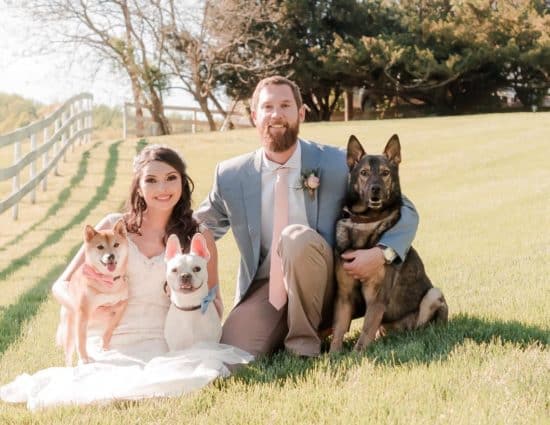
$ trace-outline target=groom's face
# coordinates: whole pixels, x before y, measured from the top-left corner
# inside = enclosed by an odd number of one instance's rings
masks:
[[[263,147],[269,152],[283,152],[287,150],[296,143],[299,131],[299,124],[303,121],[305,114],[304,107],[298,108],[291,88],[285,84],[271,84],[263,87],[259,93],[257,107],[252,113],[252,117],[260,136]]]

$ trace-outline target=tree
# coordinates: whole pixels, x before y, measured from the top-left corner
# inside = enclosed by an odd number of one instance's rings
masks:
[[[216,125],[209,107],[211,101],[220,114],[226,118],[227,114],[218,98],[220,86],[225,85],[228,89],[226,93],[238,101],[243,99],[242,91],[234,90],[235,85],[242,87],[250,82],[253,76],[257,77],[288,64],[288,59],[284,52],[278,52],[269,57],[264,51],[262,61],[258,61],[258,52],[263,49],[273,53],[269,46],[269,41],[261,30],[262,25],[269,25],[270,20],[275,16],[274,1],[256,2],[237,0],[227,0],[216,2],[205,0],[193,13],[188,7],[184,8],[180,2],[169,1],[170,6],[164,9],[165,21],[163,32],[169,41],[165,61],[170,73],[181,84],[183,89],[194,97],[207,119],[211,130],[216,130]]]
[[[341,40],[335,62],[340,63],[345,80],[356,81],[363,77],[362,86],[366,87],[371,97],[379,101],[381,97],[398,98],[410,102],[420,100],[438,110],[450,111],[471,110],[480,106],[498,106],[497,89],[509,86],[513,86],[520,97],[539,98],[548,88],[550,15],[539,13],[530,0],[496,0],[488,4],[484,2],[452,3],[446,0],[404,0],[391,6],[391,13],[398,18],[388,29],[353,40]],[[385,13],[382,8],[377,13]]]
[[[56,30],[57,42],[97,54],[98,63],[107,62],[123,69],[129,77],[136,113],[136,130],[138,137],[143,135],[143,106],[150,110],[153,121],[158,124],[161,134],[168,134],[170,130],[163,111],[162,93],[167,85],[161,70],[164,39],[155,36],[156,28],[150,25],[151,19],[146,19],[153,10],[144,2],[124,0],[71,1],[67,0],[27,0],[22,7],[45,25]]]

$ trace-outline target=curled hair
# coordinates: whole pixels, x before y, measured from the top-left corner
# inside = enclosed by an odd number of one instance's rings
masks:
[[[192,236],[198,231],[198,224],[192,216],[193,212],[191,208],[191,196],[194,189],[194,184],[191,178],[186,174],[186,164],[176,151],[166,146],[157,144],[145,147],[134,159],[133,168],[134,173],[130,188],[130,195],[126,204],[124,217],[128,232],[141,235],[140,231],[143,219],[143,214],[147,207],[145,200],[138,192],[140,179],[144,167],[153,160],[165,163],[171,166],[181,175],[182,195],[174,207],[167,224],[163,241],[165,245],[169,234],[177,234],[184,251],[188,250]]]

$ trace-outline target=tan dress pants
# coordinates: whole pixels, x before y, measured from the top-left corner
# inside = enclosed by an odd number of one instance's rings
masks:
[[[268,354],[283,347],[294,354],[306,356],[317,356],[320,352],[321,340],[317,331],[331,327],[334,290],[333,253],[332,249],[316,231],[304,225],[289,225],[282,232],[278,247],[278,251],[281,257],[288,289],[288,303],[278,311],[268,301],[268,279],[254,281],[243,299],[230,313],[224,323],[221,342],[238,347],[256,356]]]

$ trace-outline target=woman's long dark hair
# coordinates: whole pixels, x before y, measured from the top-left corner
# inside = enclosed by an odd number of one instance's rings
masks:
[[[140,229],[142,224],[143,214],[147,207],[145,200],[139,193],[139,182],[144,166],[152,161],[157,161],[165,163],[171,166],[181,175],[182,195],[174,207],[167,224],[163,241],[165,245],[169,234],[177,234],[184,251],[188,250],[192,236],[198,231],[198,224],[192,216],[193,211],[191,208],[191,196],[194,189],[194,184],[190,177],[186,174],[186,166],[179,154],[169,147],[161,145],[151,145],[144,148],[136,157],[133,164],[134,174],[130,189],[130,196],[126,204],[124,217],[128,232],[141,235]]]

